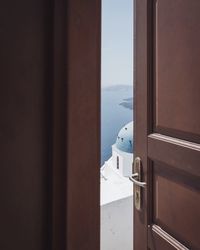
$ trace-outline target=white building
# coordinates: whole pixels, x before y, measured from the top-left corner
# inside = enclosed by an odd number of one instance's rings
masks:
[[[133,184],[128,178],[132,173],[133,151],[133,121],[127,124],[120,130],[116,139],[116,143],[112,147],[112,154],[111,158],[107,161],[105,163],[101,168],[101,205],[130,196],[133,194]]]
[[[133,250],[133,184],[128,178],[132,173],[133,151],[133,122],[131,122],[126,125],[120,130],[116,139],[116,143],[112,147],[112,155],[110,159],[101,167],[101,209],[101,250],[119,250],[123,249],[128,250]]]

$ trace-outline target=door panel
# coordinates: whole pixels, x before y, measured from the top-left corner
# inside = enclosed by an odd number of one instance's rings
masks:
[[[199,211],[200,207],[200,186],[198,182],[200,174],[199,166],[200,160],[200,145],[192,142],[199,142],[200,128],[200,118],[198,108],[200,104],[200,100],[199,96],[200,90],[200,72],[198,66],[200,62],[200,50],[199,48],[200,36],[197,32],[200,27],[200,17],[199,15],[200,5],[199,1],[158,0],[153,2],[153,28],[152,26],[153,34],[153,79],[151,86],[155,89],[151,101],[154,116],[153,123],[153,130],[148,141],[148,155],[152,161],[152,183],[149,183],[152,194],[152,212],[151,224],[159,226],[163,231],[163,236],[168,234],[186,247],[197,249],[200,247],[200,243],[198,231],[198,223],[200,219]]]
[[[173,169],[178,169],[191,174],[197,177],[198,179],[200,176],[199,166],[200,160],[200,145],[196,143],[193,143],[186,141],[158,134],[150,134],[148,137],[148,154],[149,158],[159,161],[163,163],[171,166],[175,168]]]
[[[200,35],[198,31],[200,30],[200,18],[199,14],[200,4],[200,0],[191,0],[193,1],[184,0],[180,1],[176,0],[156,0],[154,8],[154,44],[155,48],[154,55],[155,60],[154,63],[154,78],[156,102],[155,106],[155,131],[174,136],[180,138],[200,142],[200,120],[199,111],[196,107],[200,106],[200,100],[199,96],[200,90],[200,86],[199,82],[200,76],[200,71],[198,66],[200,63],[200,51],[199,47],[200,41]]]
[[[200,246],[199,230],[193,230],[193,228],[198,228],[200,219],[200,193],[198,188],[200,187],[198,182],[195,188],[192,176],[188,176],[177,171],[174,175],[174,169],[164,165],[160,165],[155,163],[153,166],[153,209],[153,223],[159,226],[168,232],[175,238],[187,244],[197,248]]]
[[[135,210],[135,217],[139,219],[134,222],[135,230],[142,225],[146,229],[148,241],[143,234],[144,241],[140,245],[135,244],[135,250],[146,249],[200,249],[199,229],[200,213],[200,131],[200,117],[199,113],[200,99],[200,73],[199,69],[200,59],[200,2],[196,0],[154,0],[150,1],[138,0],[136,4],[136,27],[140,29],[147,19],[145,29],[146,35],[141,35],[141,31],[136,29],[136,111],[135,119],[136,135],[135,147],[137,156],[141,156],[143,164],[143,180],[147,181],[147,188],[143,188],[143,205],[141,211]],[[145,212],[147,216],[147,222],[143,220]],[[140,241],[136,234],[135,242]]]
[[[181,250],[190,250],[174,238],[159,227],[160,226],[153,225],[148,231],[150,236],[148,239],[148,249],[168,250],[172,250],[176,249]]]

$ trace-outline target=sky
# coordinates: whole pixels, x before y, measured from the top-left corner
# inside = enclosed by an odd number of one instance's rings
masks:
[[[133,83],[133,0],[102,0],[102,36],[101,53],[102,57],[101,62],[101,81],[102,87],[114,85],[123,85],[121,84],[130,85]]]

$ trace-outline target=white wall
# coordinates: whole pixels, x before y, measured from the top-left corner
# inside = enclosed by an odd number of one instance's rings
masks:
[[[112,202],[101,207],[101,250],[133,250],[133,196],[130,197]]]
[[[113,166],[117,172],[118,170],[120,174],[123,175],[123,168],[124,160],[122,156],[113,149],[112,152],[112,158]],[[119,171],[117,168],[117,155],[119,158]]]
[[[133,154],[129,153],[123,152],[117,149],[115,145],[113,145],[112,148],[112,155],[113,167],[123,176],[128,177],[132,175],[132,168],[133,158]],[[117,170],[117,155],[119,158],[119,170]]]
[[[124,162],[123,171],[123,176],[128,177],[132,175],[132,168],[133,158],[133,154],[128,153],[124,153],[124,157],[123,162]]]

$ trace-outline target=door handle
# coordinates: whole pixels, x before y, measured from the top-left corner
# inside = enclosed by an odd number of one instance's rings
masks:
[[[146,182],[142,182],[137,180],[139,178],[139,174],[138,173],[134,173],[131,177],[128,178],[136,185],[144,188],[147,184]]]
[[[133,182],[134,186],[134,195],[135,207],[137,210],[141,210],[142,204],[142,188],[145,188],[147,184],[146,182],[142,182],[142,162],[140,157],[136,157],[133,164],[133,175],[128,178]]]

